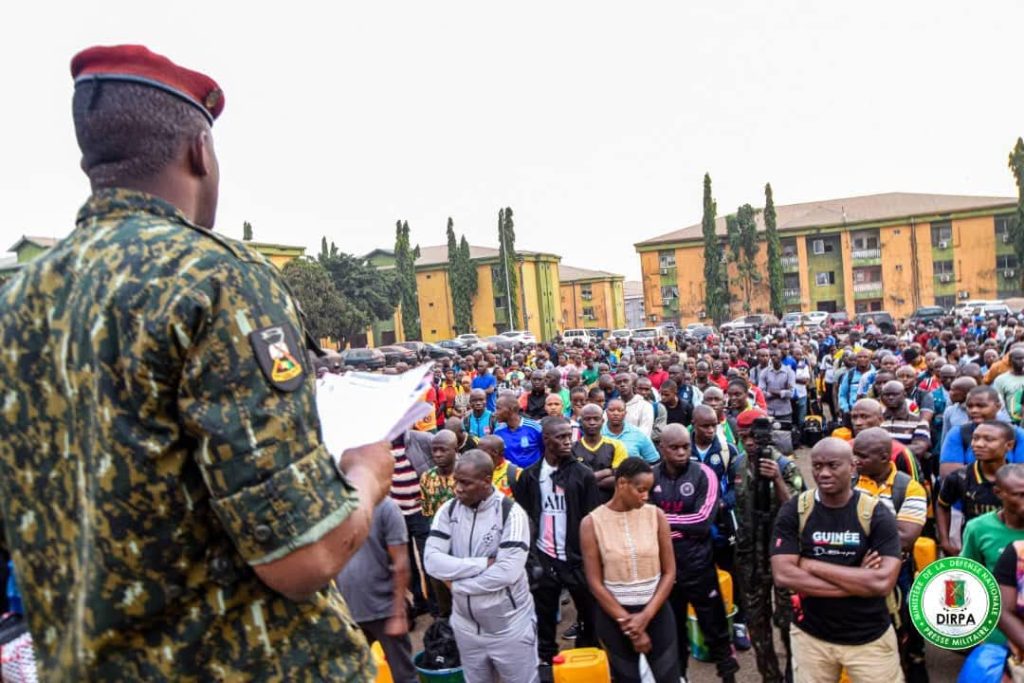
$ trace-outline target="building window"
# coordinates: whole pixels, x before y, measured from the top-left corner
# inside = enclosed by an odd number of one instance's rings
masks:
[[[501,310],[505,308],[506,302],[504,296],[495,296],[494,299],[494,308],[497,310]]]
[[[852,248],[855,250],[871,250],[879,248],[879,239],[877,235],[860,233],[861,234],[855,234],[852,238]]]
[[[795,240],[786,240],[781,242],[782,254],[782,258],[797,258],[798,254],[798,249]]]
[[[661,251],[659,254],[659,267],[663,270],[676,267],[676,259],[674,251]]]
[[[1016,269],[1018,264],[1017,257],[1011,254],[1009,255],[997,255],[996,260],[996,268],[1000,270],[1005,269]]]
[[[944,296],[936,296],[934,305],[940,307],[944,309],[951,309],[955,306],[956,302],[956,297],[953,295],[948,295]]]
[[[582,308],[582,315],[585,320],[595,320],[596,318],[593,306],[587,306]]]
[[[580,291],[581,299],[588,301],[593,298],[592,288],[592,284],[585,284],[580,286]]]
[[[835,252],[836,248],[835,239],[822,239],[820,238],[811,240],[811,250],[814,255],[821,255]]]
[[[998,235],[1007,235],[1009,232],[1009,228],[1014,216],[1010,215],[1006,215],[1002,216],[994,216],[995,234]]]
[[[933,271],[935,275],[952,275],[954,272],[953,260],[942,260],[940,261],[933,261]]]
[[[783,285],[784,289],[799,289],[800,285],[800,281],[799,274],[795,273],[786,273],[783,278]]]
[[[679,291],[677,286],[663,286],[660,288],[663,305],[671,305],[669,302],[679,299]]]
[[[950,221],[931,223],[931,236],[932,246],[941,249],[950,248],[952,240],[952,226]]]
[[[881,269],[877,267],[875,268],[861,268],[853,270],[853,275],[854,283],[881,283]]]
[[[817,286],[822,286],[835,285],[835,271],[829,271],[827,272],[822,272],[816,273],[815,280]]]

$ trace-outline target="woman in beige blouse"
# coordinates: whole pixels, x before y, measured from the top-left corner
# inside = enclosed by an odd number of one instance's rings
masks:
[[[647,503],[648,493],[653,485],[652,467],[641,458],[631,457],[623,461],[616,470],[615,490],[612,499],[589,514],[581,524],[581,544],[587,581],[598,606],[594,616],[597,635],[608,654],[613,677],[616,683],[640,683],[639,655],[644,654],[657,683],[677,683],[680,679],[675,623],[671,608],[666,604],[675,579],[676,569],[666,518],[660,509]]]

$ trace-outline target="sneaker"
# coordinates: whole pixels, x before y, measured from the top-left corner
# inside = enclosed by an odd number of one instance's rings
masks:
[[[736,649],[742,651],[746,651],[751,649],[751,642],[745,624],[737,623],[733,627],[733,638]]]
[[[579,622],[575,622],[563,633],[562,638],[566,640],[574,640],[578,637],[580,628],[579,627]]]

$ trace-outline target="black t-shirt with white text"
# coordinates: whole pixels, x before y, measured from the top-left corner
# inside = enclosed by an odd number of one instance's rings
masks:
[[[857,500],[861,493],[856,491],[846,505],[840,508],[829,508],[816,499],[802,533],[798,540],[799,518],[797,505],[799,497],[793,497],[782,506],[777,517],[771,549],[771,555],[795,555],[849,567],[859,567],[868,550],[875,550],[882,556],[902,558],[895,517],[885,505],[879,504],[874,507],[868,538],[863,538],[863,529],[857,515]],[[811,636],[832,643],[846,645],[864,644],[880,638],[891,624],[885,596],[829,598],[801,596],[802,618],[797,618],[796,625]]]

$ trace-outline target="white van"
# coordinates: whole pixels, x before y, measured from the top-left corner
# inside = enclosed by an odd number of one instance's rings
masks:
[[[573,345],[578,346],[588,346],[592,340],[592,339],[589,333],[586,329],[571,329],[563,331],[562,336],[563,343],[569,346]]]

